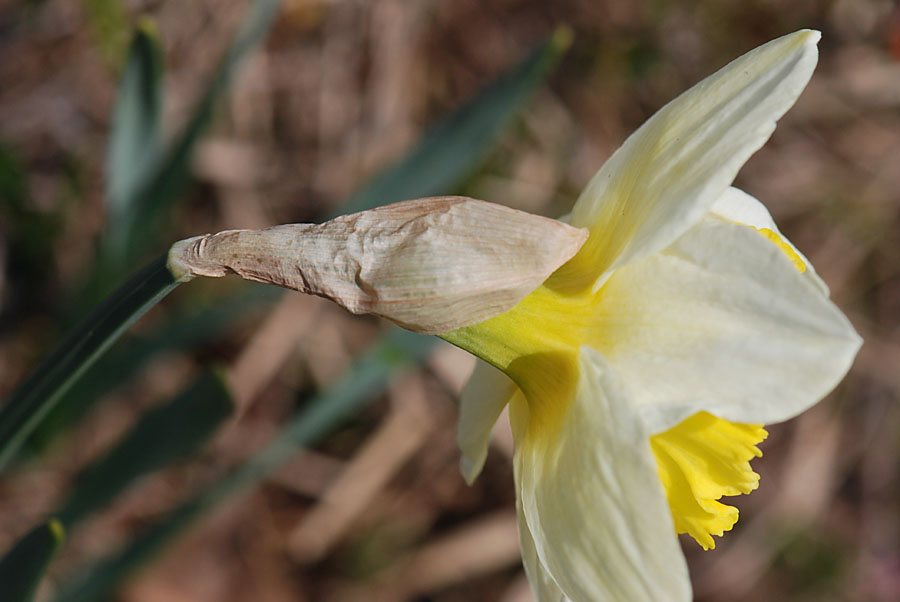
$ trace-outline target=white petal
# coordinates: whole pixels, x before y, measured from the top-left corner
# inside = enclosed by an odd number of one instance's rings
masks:
[[[605,360],[595,351],[583,346],[579,353],[580,377],[574,400],[553,442],[518,436],[515,465],[522,511],[533,538],[538,560],[562,592],[574,602],[622,601],[637,602],[660,602],[690,599],[690,581],[644,426]],[[513,401],[511,412],[515,431],[527,422],[527,406]]]
[[[487,455],[491,431],[503,409],[518,388],[503,372],[481,360],[477,360],[475,367],[460,396],[460,414],[457,435],[457,441],[462,454],[459,468],[467,482],[471,484],[481,472]]]
[[[533,538],[519,504],[517,502],[517,511],[520,545],[525,571],[529,581],[535,602],[570,602],[569,598],[565,596],[541,563],[538,557]]]
[[[805,255],[789,240],[781,233],[765,205],[753,196],[735,187],[730,187],[716,200],[709,213],[736,223],[748,225],[758,229],[768,229],[778,234],[782,241],[789,246],[806,265],[805,275],[813,281],[822,291],[826,296],[830,293],[828,287],[815,271],[812,265]]]
[[[616,271],[601,292],[600,325],[604,339],[596,344],[627,383],[628,391],[643,408],[651,432],[659,432],[702,409],[731,421],[764,424],[787,420],[822,399],[846,375],[861,342],[848,320],[812,281],[802,276],[781,248],[753,229],[709,216],[665,250]]]
[[[766,142],[775,127],[775,123],[793,104],[809,80],[817,61],[818,32],[803,30],[772,41],[740,57],[668,103],[627,139],[590,182],[573,209],[572,225],[590,227],[592,234],[581,253],[597,270],[600,285],[610,270],[666,247],[702,217],[731,182],[745,161]]]

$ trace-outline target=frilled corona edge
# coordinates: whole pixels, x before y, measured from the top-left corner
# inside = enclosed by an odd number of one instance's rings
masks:
[[[168,268],[182,282],[198,276],[219,277],[234,273],[248,280],[272,284],[331,299],[355,314],[367,313],[382,316],[411,331],[434,335],[481,322],[512,308],[580,250],[588,235],[587,230],[492,203],[463,197],[448,196],[405,201],[337,218],[322,224],[288,224],[261,230],[230,230],[175,242],[169,253]]]

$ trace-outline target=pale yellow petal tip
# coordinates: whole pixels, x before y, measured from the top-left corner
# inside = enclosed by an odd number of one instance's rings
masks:
[[[759,47],[745,56],[758,53],[763,54],[774,54],[781,57],[795,56],[810,67],[808,71],[810,75],[818,59],[818,50],[817,45],[822,36],[819,30],[803,29],[775,39]]]
[[[808,43],[814,44],[818,44],[821,39],[822,35],[821,31],[812,29],[805,29],[797,32],[804,37],[804,41]]]
[[[786,44],[793,47],[798,46],[806,46],[815,47],[820,40],[822,35],[820,31],[812,29],[802,29],[773,40],[764,46],[780,44]]]
[[[464,479],[469,486],[472,486],[479,475],[483,467],[485,459],[483,458],[473,458],[465,454],[463,454],[460,459],[460,471]]]

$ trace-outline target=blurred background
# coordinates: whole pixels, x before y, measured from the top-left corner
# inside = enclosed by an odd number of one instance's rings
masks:
[[[546,215],[567,213],[580,190],[622,140],[665,102],[733,58],[777,36],[805,27],[823,30],[819,69],[795,108],[781,121],[771,141],[743,169],[736,184],[766,202],[784,232],[810,258],[866,342],[849,376],[826,401],[795,420],[773,427],[754,468],[763,476],[758,492],[734,500],[743,518],[712,552],[683,540],[698,600],[899,600],[900,596],[900,43],[900,5],[886,0],[711,1],[621,0],[286,0],[264,43],[250,54],[194,155],[192,178],[155,253],[177,239],[212,231],[324,219],[382,168],[401,157],[427,128],[525,57],[561,23],[574,31],[572,47],[474,171],[453,191]],[[421,367],[400,376],[364,410],[246,495],[234,496],[177,539],[124,585],[113,599],[132,602],[269,601],[530,601],[518,553],[508,427],[501,422],[484,473],[472,488],[460,478],[455,440],[456,397],[473,363],[465,353],[441,344]],[[136,19],[151,16],[163,50],[165,135],[180,130],[249,7],[245,0],[0,1],[0,399],[5,398],[89,305],[81,304],[109,211],[104,199],[104,159],[118,83]],[[39,431],[15,470],[0,477],[0,552],[51,511],[85,466],[104,452],[145,412],[189,384],[202,366],[223,365],[239,392],[237,409],[198,454],[148,477],[74,530],[39,593],[50,600],[59,583],[125,543],[187,497],[262,447],[311,392],[327,387],[386,325],[375,319],[355,317],[317,298],[259,293],[262,288],[228,280],[192,283],[169,298],[134,327],[131,344],[159,336],[190,338],[155,352],[93,405]],[[166,329],[187,314],[191,328]]]

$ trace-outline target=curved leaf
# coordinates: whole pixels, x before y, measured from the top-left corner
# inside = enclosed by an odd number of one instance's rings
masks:
[[[45,572],[65,537],[63,527],[59,520],[53,519],[33,529],[16,544],[0,561],[0,599],[11,602],[30,602],[33,598],[41,578]]]
[[[126,329],[178,285],[166,266],[166,257],[162,256],[136,274],[87,316],[81,322],[14,392],[0,410],[0,467],[6,465],[39,422],[80,376]]]

